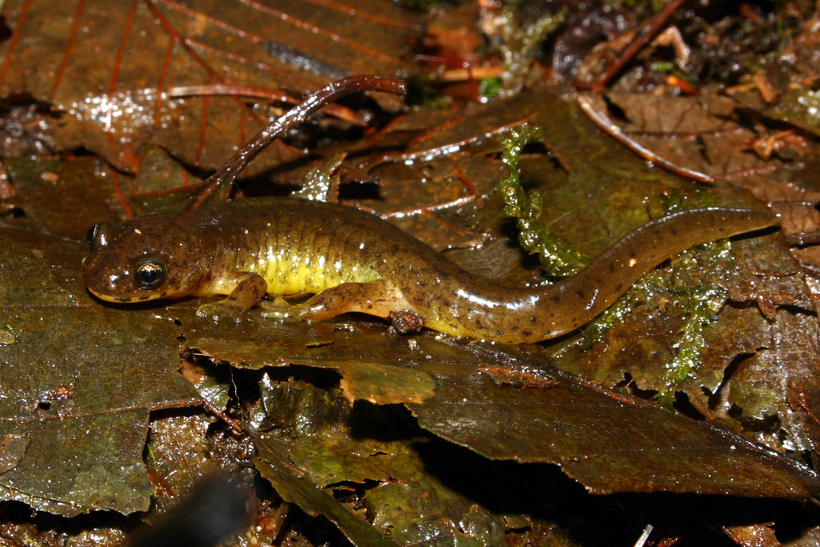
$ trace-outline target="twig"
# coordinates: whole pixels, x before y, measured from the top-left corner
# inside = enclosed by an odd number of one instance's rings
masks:
[[[633,59],[642,48],[652,41],[661,30],[671,16],[686,0],[672,0],[666,7],[643,28],[639,31],[637,36],[621,54],[615,63],[608,67],[591,85],[585,86],[575,83],[580,87],[587,87],[594,91],[599,92],[604,91],[608,83],[622,70],[625,65]]]
[[[210,199],[217,200],[226,198],[238,174],[263,150],[274,140],[285,135],[289,129],[305,121],[310,115],[332,102],[350,94],[363,91],[381,91],[396,94],[403,94],[406,90],[406,84],[403,80],[369,75],[359,75],[338,80],[311,94],[301,103],[267,126],[246,144],[227,162],[204,182],[201,190],[194,196],[189,208],[197,208]]]

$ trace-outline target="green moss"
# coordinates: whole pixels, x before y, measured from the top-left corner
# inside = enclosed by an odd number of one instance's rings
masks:
[[[728,296],[726,289],[717,284],[704,284],[701,279],[693,278],[691,271],[720,268],[719,263],[729,258],[731,248],[728,239],[697,246],[680,254],[664,272],[654,270],[648,273],[614,304],[591,323],[585,330],[583,343],[586,348],[602,338],[607,329],[621,321],[639,304],[658,300],[661,295],[669,301],[668,308],[677,310],[687,318],[680,332],[680,337],[674,345],[675,357],[667,366],[662,383],[666,387],[659,392],[657,399],[661,402],[673,396],[674,391],[697,375],[702,363],[702,351],[704,344],[704,329],[717,319],[718,314]]]
[[[539,140],[541,135],[541,128],[524,124],[519,130],[514,130],[507,134],[503,142],[505,147],[501,157],[510,169],[509,175],[500,180],[496,190],[505,202],[505,214],[517,219],[519,231],[519,241],[522,247],[529,252],[538,254],[541,265],[545,272],[552,277],[564,277],[575,274],[590,262],[568,242],[550,233],[540,221],[542,206],[542,196],[536,191],[526,192],[520,182],[518,164],[521,152],[526,144]]]
[[[500,78],[487,78],[479,81],[479,93],[482,97],[491,98],[497,97],[501,92],[504,87]]]
[[[554,15],[546,15],[525,28],[520,27],[514,8],[504,5],[494,17],[496,38],[494,44],[503,62],[505,70],[501,77],[503,91],[508,94],[512,94],[520,90],[531,66],[533,57],[538,47],[548,35],[560,26],[565,19],[566,9]]]
[[[337,171],[347,155],[344,153],[338,153],[331,158],[324,164],[308,173],[304,181],[301,189],[292,195],[305,199],[330,202],[334,203],[338,201],[338,190],[339,180]]]

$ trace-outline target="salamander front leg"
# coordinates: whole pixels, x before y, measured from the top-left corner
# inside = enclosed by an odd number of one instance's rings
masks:
[[[197,315],[201,317],[212,317],[215,321],[226,320],[238,321],[244,312],[254,306],[267,291],[267,284],[264,278],[254,273],[242,272],[233,275],[234,287],[227,298],[221,301],[203,304],[197,309]]]
[[[262,316],[287,321],[323,321],[347,312],[359,312],[381,317],[388,317],[391,313],[407,307],[401,305],[403,300],[397,290],[389,286],[383,280],[367,283],[346,283],[324,290],[302,303],[291,305],[285,303],[280,299],[272,303],[264,302],[259,305],[263,308]]]

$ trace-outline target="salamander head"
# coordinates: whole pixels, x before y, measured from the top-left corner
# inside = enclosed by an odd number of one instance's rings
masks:
[[[125,222],[118,226],[109,222],[101,222],[90,229],[87,238],[91,252],[84,262],[84,279],[89,291],[101,299],[112,302],[136,302],[164,298],[178,298],[192,293],[207,275],[210,258],[206,242],[186,226],[179,218],[162,214],[149,214]]]

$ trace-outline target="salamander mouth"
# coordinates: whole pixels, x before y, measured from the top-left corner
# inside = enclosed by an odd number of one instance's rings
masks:
[[[138,297],[124,297],[108,295],[98,292],[88,287],[89,292],[98,298],[102,300],[107,302],[118,303],[129,303],[145,301],[152,299],[153,297],[149,295]]]

